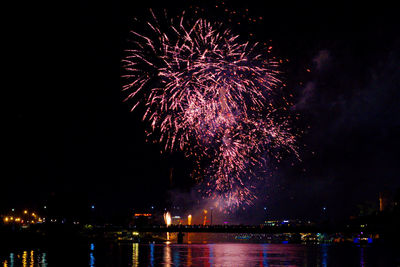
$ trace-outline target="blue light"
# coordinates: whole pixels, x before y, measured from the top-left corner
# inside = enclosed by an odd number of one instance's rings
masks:
[[[322,267],[327,267],[328,265],[328,245],[326,244],[322,244]]]
[[[47,258],[46,260],[47,254],[46,253],[42,253],[41,266],[42,267],[47,267]],[[12,266],[11,264],[10,267]]]
[[[180,259],[179,252],[178,250],[174,250],[173,255],[173,265],[176,266],[180,266]]]
[[[89,265],[90,267],[94,267],[95,265],[95,259],[94,254],[93,252],[95,247],[94,243],[91,243],[90,246],[90,251],[91,251],[89,255],[90,256],[90,260]]]
[[[153,243],[151,244],[150,245],[150,266],[154,266],[154,243]]]
[[[263,247],[263,265],[264,267],[268,267],[268,263],[267,252],[267,246],[269,245],[264,244]]]
[[[94,209],[96,207],[93,205],[92,204],[91,209]]]
[[[10,253],[10,266],[11,267],[11,266],[14,267],[14,253]]]
[[[209,249],[209,262],[210,266],[213,266],[214,264],[214,255],[213,248],[214,248],[213,244],[210,244],[208,245]]]
[[[93,253],[90,253],[90,260],[89,265],[90,267],[94,267],[95,265],[95,258]]]

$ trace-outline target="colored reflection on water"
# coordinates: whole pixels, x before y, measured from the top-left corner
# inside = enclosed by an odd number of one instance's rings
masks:
[[[32,267],[36,266],[41,267],[48,267],[47,258],[46,260],[47,255],[45,252],[41,252],[37,250],[31,250],[23,250],[16,252],[10,252],[8,255],[0,254],[0,259],[1,267],[15,267],[19,266],[28,267]]]
[[[167,267],[170,267],[172,265],[171,252],[171,248],[170,244],[166,244],[164,247],[164,248],[163,265]]]
[[[265,267],[280,266],[301,267],[314,266],[318,267],[337,266],[358,266],[363,267],[376,266],[381,267],[400,266],[396,248],[392,247],[372,246],[357,246],[350,244],[316,244],[312,245],[300,244],[217,243],[211,244],[168,244],[162,243],[158,244],[120,243],[106,243],[69,244],[56,245],[46,248],[17,250],[5,252],[0,249],[0,267],[35,266],[41,267],[64,266],[149,266],[203,266],[207,267],[220,266],[234,267],[247,266],[260,266]]]
[[[154,247],[155,245],[153,244],[151,244],[149,245],[150,249],[150,254],[149,261],[149,265],[152,267],[154,266]]]
[[[94,243],[91,243],[90,245],[89,260],[89,265],[90,267],[94,267],[95,266],[95,262],[94,251],[95,247]]]
[[[328,250],[329,248],[327,244],[322,244],[321,247],[321,255],[322,253],[321,259],[321,263],[322,267],[327,267],[328,265]]]
[[[366,265],[365,266],[364,252],[364,248],[360,248],[360,267],[365,267]]]
[[[139,244],[137,243],[133,243],[132,246],[132,266],[136,267],[139,266]]]

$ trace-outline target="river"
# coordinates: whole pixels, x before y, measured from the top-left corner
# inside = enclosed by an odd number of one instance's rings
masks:
[[[251,243],[223,243],[201,244],[152,244],[102,242],[82,244],[66,244],[62,242],[45,248],[0,248],[0,267],[14,267],[18,266],[29,267],[87,266],[91,267],[108,266],[112,267],[123,266],[223,266],[231,267],[250,266],[277,266],[304,267],[308,266],[317,267],[338,266],[383,267],[400,266],[400,254],[398,248],[374,244],[362,245],[350,244],[273,244]]]

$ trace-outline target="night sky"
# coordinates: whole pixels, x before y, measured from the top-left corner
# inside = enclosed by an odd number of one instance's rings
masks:
[[[132,103],[123,102],[126,96],[121,90],[121,61],[124,49],[128,48],[129,31],[133,29],[132,18],[149,16],[148,8],[157,4],[146,1],[149,6],[138,6],[136,1],[119,0],[106,2],[92,1],[80,1],[74,4],[68,3],[21,2],[10,8],[10,16],[3,40],[6,46],[3,64],[6,68],[2,99],[6,108],[3,126],[0,207],[3,211],[13,208],[40,207],[53,201],[66,209],[88,207],[93,204],[104,214],[125,215],[134,208],[144,209],[153,205],[160,207],[177,204],[173,200],[190,197],[193,184],[189,179],[191,161],[178,154],[160,154],[160,146],[146,141],[141,114],[129,111]],[[299,140],[301,161],[284,160],[272,176],[260,185],[260,199],[248,211],[258,215],[262,207],[267,207],[269,216],[279,218],[317,218],[325,206],[331,218],[344,218],[357,213],[357,204],[377,205],[378,193],[385,190],[394,193],[400,186],[399,142],[400,128],[400,51],[399,22],[395,7],[374,2],[340,4],[336,2],[328,2],[323,5],[305,1],[273,3],[269,1],[263,6],[246,1],[247,5],[233,8],[238,10],[249,9],[249,14],[264,17],[263,22],[256,25],[231,26],[246,39],[250,30],[253,34],[252,41],[271,41],[274,55],[290,61],[282,65],[283,77],[295,97],[292,112],[300,114],[301,120],[294,127],[306,131]],[[225,17],[208,6],[216,6],[212,1],[191,1],[184,4],[169,2],[161,6],[178,13],[192,5],[207,8],[207,17],[230,25]]]

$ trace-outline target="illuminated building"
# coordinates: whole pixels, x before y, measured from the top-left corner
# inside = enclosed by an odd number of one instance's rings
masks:
[[[282,226],[298,226],[313,225],[314,223],[308,220],[297,220],[293,219],[295,220],[269,220],[264,222],[264,225],[267,226],[275,227]]]
[[[134,212],[133,217],[132,224],[138,226],[143,226],[152,224],[153,220],[153,215],[152,213],[144,212]]]
[[[269,226],[276,226],[280,225],[280,221],[274,220],[268,220],[270,221],[265,221],[264,225]]]
[[[182,224],[182,220],[181,216],[175,216],[171,217],[171,219],[172,222],[170,222],[174,225],[178,225]]]

